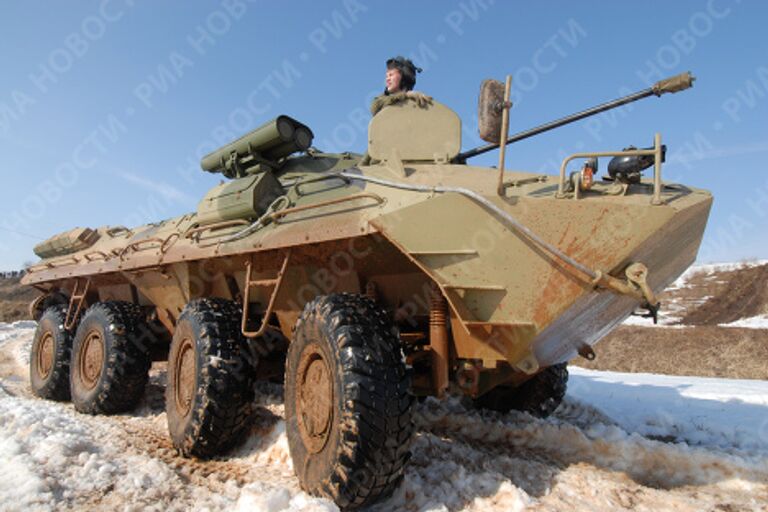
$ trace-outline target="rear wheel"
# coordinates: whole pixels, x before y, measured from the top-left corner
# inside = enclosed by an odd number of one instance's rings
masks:
[[[185,307],[178,320],[169,355],[166,408],[169,431],[174,445],[183,455],[207,458],[222,453],[237,443],[245,432],[251,415],[253,396],[253,364],[249,357],[246,342],[240,331],[241,308],[235,303],[224,299],[207,298],[192,301]]]
[[[112,414],[132,409],[142,397],[147,382],[150,365],[149,347],[151,343],[150,332],[143,320],[140,308],[135,304],[124,302],[104,302],[95,304],[86,311],[76,331],[72,351],[70,385],[73,404],[79,412],[91,414]]]
[[[66,310],[65,306],[53,306],[45,310],[39,318],[31,349],[30,362],[30,382],[33,393],[39,397],[54,400],[65,401],[70,399],[70,363],[72,344],[72,333],[64,329]]]
[[[303,489],[312,494],[331,498],[343,510],[365,506],[391,493],[401,481],[413,432],[413,398],[410,392],[410,382],[396,330],[387,315],[369,299],[358,295],[336,294],[316,298],[306,306],[297,324],[294,338],[289,347],[286,366],[285,389],[286,428],[294,469]]]
[[[475,400],[476,406],[501,412],[507,412],[514,409],[525,412],[537,417],[543,418],[552,414],[561,403],[566,393],[568,377],[567,363],[560,363],[546,368],[518,387],[504,386],[498,386]]]

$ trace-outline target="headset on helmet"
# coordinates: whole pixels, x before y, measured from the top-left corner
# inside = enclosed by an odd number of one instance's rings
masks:
[[[416,74],[422,72],[421,68],[415,66],[411,60],[401,56],[397,56],[387,60],[386,63],[387,69],[398,69],[401,74],[401,87],[406,90],[411,90],[414,88],[416,81]]]

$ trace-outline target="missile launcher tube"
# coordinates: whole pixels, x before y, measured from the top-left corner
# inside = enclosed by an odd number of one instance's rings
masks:
[[[201,165],[203,170],[214,173],[222,173],[228,176],[240,174],[232,167],[241,165],[252,162],[257,164],[260,159],[274,161],[299,151],[304,151],[310,147],[313,137],[312,131],[305,125],[287,116],[281,115],[232,142],[210,153],[202,158]]]

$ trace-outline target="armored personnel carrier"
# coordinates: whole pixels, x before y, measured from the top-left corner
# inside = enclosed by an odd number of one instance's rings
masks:
[[[565,395],[568,361],[578,354],[593,359],[593,345],[636,310],[654,318],[659,306],[655,296],[694,262],[713,199],[708,192],[662,180],[665,148],[656,134],[652,148],[580,153],[566,157],[557,175],[504,171],[504,148],[508,144],[632,101],[687,89],[694,79],[685,73],[642,91],[508,137],[509,85],[487,80],[481,90],[479,117],[486,146],[461,153],[461,122],[455,112],[435,101],[425,106],[407,100],[384,108],[370,121],[367,155],[323,153],[312,148],[313,131],[294,119],[282,115],[202,159],[202,168],[229,178],[206,194],[195,212],[140,227],[79,228],[56,236],[35,248],[42,261],[30,268],[23,281],[42,293],[29,308],[39,323],[30,354],[31,389],[40,397],[70,401],[82,413],[108,414],[131,409],[142,397],[152,361],[167,360],[166,410],[170,437],[181,455],[205,458],[222,453],[248,434],[256,379],[284,379],[286,430],[295,472],[305,491],[333,499],[343,509],[359,508],[389,494],[402,479],[412,436],[415,397],[458,392],[474,399],[477,406],[503,411],[518,409],[541,417],[553,412]],[[499,148],[501,161],[497,169],[469,165],[470,157]],[[609,159],[606,176],[599,178],[599,159]]]

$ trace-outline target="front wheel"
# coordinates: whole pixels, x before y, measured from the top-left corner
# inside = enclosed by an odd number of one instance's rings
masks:
[[[317,298],[307,304],[297,323],[294,339],[289,346],[286,364],[285,392],[286,429],[295,472],[303,489],[312,494],[330,498],[343,510],[359,508],[390,494],[401,481],[413,433],[413,397],[410,393],[410,382],[397,332],[387,315],[366,297],[348,294],[336,294]]]

